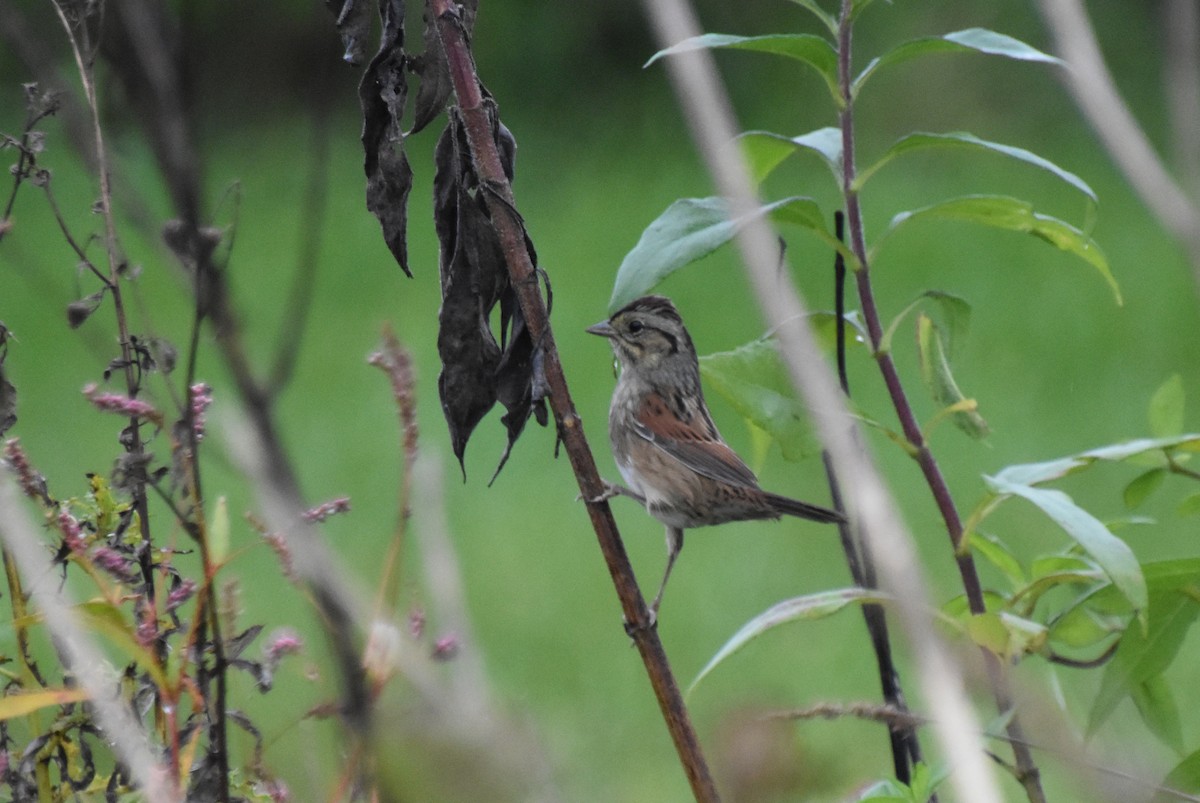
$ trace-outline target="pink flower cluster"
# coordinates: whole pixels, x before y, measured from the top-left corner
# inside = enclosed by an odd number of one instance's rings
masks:
[[[86,548],[81,528],[77,520],[67,510],[61,510],[57,517],[57,525],[63,536],[63,542],[72,552],[78,555],[84,555]]]
[[[204,382],[200,382],[191,386],[189,390],[193,432],[197,443],[203,439],[205,431],[205,415],[206,411],[213,401],[211,386]]]
[[[161,420],[160,414],[150,403],[118,394],[105,392],[101,392],[95,383],[88,383],[81,391],[98,410],[134,417],[146,418],[155,421]]]
[[[41,496],[40,479],[28,461],[27,456],[20,444],[19,439],[14,438],[6,441],[4,450],[6,460],[16,474],[21,488],[25,495],[34,498]]]
[[[296,632],[287,628],[282,628],[273,632],[269,642],[264,648],[264,653],[268,662],[275,665],[283,656],[298,654],[303,648],[303,641]]]

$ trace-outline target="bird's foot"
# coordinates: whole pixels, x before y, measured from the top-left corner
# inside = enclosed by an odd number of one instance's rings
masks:
[[[599,504],[615,497],[623,495],[632,496],[636,498],[632,491],[620,485],[601,479],[604,489],[599,495],[585,500],[589,503],[594,504]],[[581,493],[575,498],[579,501],[584,500],[584,495]]]

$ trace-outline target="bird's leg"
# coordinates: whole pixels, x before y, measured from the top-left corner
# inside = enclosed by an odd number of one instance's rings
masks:
[[[657,593],[650,607],[652,618],[656,621],[665,588],[675,562],[682,549],[684,533],[683,529],[669,526],[666,529],[666,538],[668,557],[664,575]]]
[[[619,484],[613,483],[602,479],[604,489],[602,493],[596,497],[588,500],[589,503],[597,504],[618,496],[626,496],[633,499],[644,506],[646,501],[643,496],[628,488]],[[577,499],[582,499],[582,493]]]

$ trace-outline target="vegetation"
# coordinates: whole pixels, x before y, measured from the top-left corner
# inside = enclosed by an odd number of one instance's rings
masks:
[[[1193,799],[1200,791],[1188,674],[1200,568],[1188,538],[1199,509],[1187,399],[1198,391],[1188,334],[1199,322],[1186,262],[1091,143],[1054,77],[1059,66],[1021,5],[931,8],[802,1],[753,15],[704,6],[711,33],[659,48],[615,16],[523,27],[488,7],[408,9],[408,43],[399,34],[403,3],[382,4],[382,45],[373,60],[376,5],[349,3],[337,21],[291,8],[261,21],[117,0],[2,12],[10,43],[4,148],[16,165],[0,228],[0,418],[6,440],[0,512],[11,619],[0,635],[4,793],[15,799],[190,799],[683,799],[846,799],[973,799],[946,780],[945,748],[925,725],[939,704],[919,682],[923,658],[891,620],[899,585],[874,571],[862,530],[843,532],[843,550],[792,525],[729,525],[690,538],[657,630],[647,627],[633,572],[656,578],[662,562],[659,526],[629,501],[593,502],[610,467],[601,427],[611,385],[608,354],[581,329],[647,290],[670,293],[690,321],[717,421],[774,490],[821,499],[820,443],[726,244],[745,227],[696,168],[660,68],[690,52],[737,50],[721,60],[748,133],[738,138],[771,217],[786,238],[785,264],[816,312],[810,319],[852,396],[856,419],[914,534],[936,619],[976,697],[989,749],[1015,777],[997,784],[1006,799]],[[1122,86],[1152,87],[1133,46],[1156,22],[1121,20],[1110,57]],[[609,70],[550,119],[546,74],[576,86],[592,52]],[[274,37],[309,71],[301,82],[260,59]],[[521,29],[536,75],[495,43]],[[455,295],[455,278],[488,276],[486,299]],[[471,101],[466,42],[492,94]],[[368,65],[362,113],[352,107],[360,74],[338,63],[343,54]],[[212,44],[227,37],[243,68],[219,64]],[[147,738],[109,738],[133,711]],[[605,35],[644,45],[644,53],[602,48]],[[406,69],[415,75],[415,119],[405,116]],[[847,270],[848,294],[836,294],[835,254]],[[591,553],[588,512],[609,571]],[[856,508],[853,476],[834,486]],[[846,608],[866,613],[868,639]]]

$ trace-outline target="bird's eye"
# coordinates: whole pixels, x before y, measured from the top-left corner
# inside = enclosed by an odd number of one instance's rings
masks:
[[[642,321],[635,319],[630,322],[628,326],[628,330],[630,334],[636,335],[643,331],[644,325]]]

